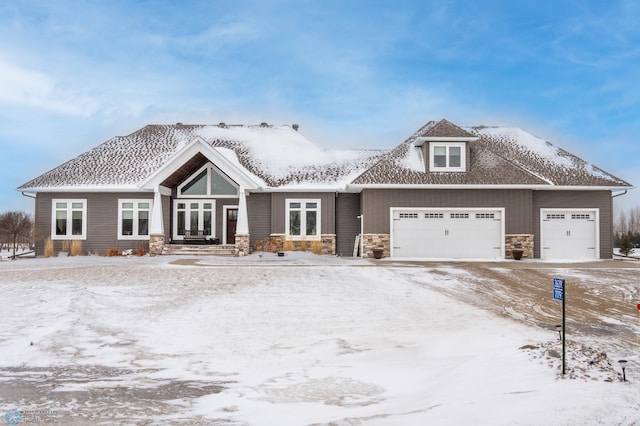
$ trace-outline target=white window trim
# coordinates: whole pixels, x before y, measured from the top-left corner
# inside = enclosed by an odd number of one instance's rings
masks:
[[[321,240],[321,199],[285,199],[285,235],[287,240],[311,240],[309,241]],[[301,224],[300,222],[301,235],[290,235],[290,203],[301,203]],[[307,236],[302,234],[303,230],[306,234],[306,203],[313,203],[317,203],[317,208],[312,210],[317,211],[316,222],[316,235],[311,235]]]
[[[177,191],[177,198],[185,198],[189,199],[198,198],[238,198],[239,194],[239,185],[233,181],[223,172],[217,167],[213,163],[209,162],[190,175],[183,183],[178,186]],[[234,195],[211,194],[211,177],[212,169],[214,169],[228,182],[236,189],[236,194]],[[205,168],[207,172],[206,182],[207,186],[206,194],[182,194],[182,188],[192,181],[191,180],[201,173]]]
[[[117,224],[118,240],[149,240],[149,235],[139,235],[138,224],[139,211],[138,206],[140,202],[149,204],[149,232],[150,232],[152,208],[153,208],[153,199],[118,199],[118,220]],[[123,204],[125,203],[133,203],[134,205],[133,209],[134,213],[133,222],[133,235],[123,235],[122,224],[122,218]]]
[[[184,235],[178,235],[178,204],[181,203],[189,204],[190,203],[198,203],[201,205],[205,203],[212,203],[212,214],[211,235],[206,235],[206,237],[214,238],[216,234],[216,224],[217,216],[216,218],[217,207],[215,199],[189,198],[177,198],[173,200],[173,211],[172,215],[173,219],[172,234],[172,238],[175,240],[182,240],[184,237]],[[189,206],[189,209],[184,209],[190,211],[191,209]],[[202,209],[200,206],[198,210]]]
[[[87,199],[52,199],[51,228],[51,240],[86,240],[87,230]],[[56,203],[67,203],[67,235],[56,235]],[[72,235],[72,225],[71,223],[73,210],[72,205],[74,203],[82,203],[82,235]]]
[[[429,170],[433,172],[466,172],[466,142],[429,142]],[[449,158],[449,149],[452,147],[460,147],[461,153],[461,167],[452,167],[448,166]],[[447,167],[439,167],[435,166],[434,157],[434,152],[436,147],[446,147],[446,151]]]

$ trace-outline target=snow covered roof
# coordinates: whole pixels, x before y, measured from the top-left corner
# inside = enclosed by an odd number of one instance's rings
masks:
[[[394,149],[376,164],[352,181],[356,185],[491,185],[536,186],[541,185],[571,187],[604,187],[609,188],[632,187],[628,183],[550,143],[518,128],[480,126],[461,128],[445,120],[436,122],[431,121]],[[467,172],[430,172],[426,170],[425,151],[422,146],[424,140],[431,138],[467,138],[474,135],[478,139],[469,143],[469,162]]]
[[[320,187],[341,188],[380,158],[386,152],[381,150],[325,150],[314,144],[290,126],[256,125],[186,125],[178,123],[174,125],[149,125],[127,136],[115,137],[17,188],[21,190],[66,187],[101,187],[134,186],[142,182],[161,167],[192,140],[200,138],[217,150],[227,158],[244,168],[247,174],[255,177],[268,188],[295,188]]]
[[[254,181],[267,188],[283,190],[338,190],[349,185],[499,185],[524,186],[601,187],[611,188],[632,187],[628,183],[521,129],[515,128],[481,126],[462,128],[445,120],[429,122],[393,150],[328,150],[320,148],[290,126],[256,125],[183,125],[149,125],[127,136],[117,136],[17,188],[21,190],[43,191],[64,188],[135,188],[159,170],[193,140],[200,139],[243,170]],[[463,139],[469,142],[467,172],[430,172],[426,170],[423,143],[430,138]]]

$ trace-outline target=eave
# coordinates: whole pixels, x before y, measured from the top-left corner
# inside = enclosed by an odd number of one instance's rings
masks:
[[[349,191],[360,191],[366,189],[437,189],[441,190],[452,189],[477,189],[508,190],[516,189],[539,190],[568,191],[620,191],[633,189],[633,186],[567,186],[545,185],[513,185],[507,184],[493,185],[481,184],[483,185],[466,184],[462,185],[448,184],[348,184],[345,189]]]

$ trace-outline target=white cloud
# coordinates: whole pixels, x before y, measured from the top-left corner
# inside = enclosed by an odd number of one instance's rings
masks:
[[[89,97],[69,91],[62,90],[54,78],[43,72],[22,67],[7,61],[0,60],[0,103],[11,105],[33,107],[69,115],[88,116],[98,108],[99,103]]]

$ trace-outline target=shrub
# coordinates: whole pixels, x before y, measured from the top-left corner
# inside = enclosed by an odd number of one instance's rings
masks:
[[[624,256],[628,256],[629,254],[633,253],[634,249],[634,245],[630,234],[626,234],[621,240],[619,249],[620,253]]]
[[[286,240],[284,241],[283,242],[283,246],[282,251],[294,251],[294,241],[290,240]]]
[[[110,257],[119,256],[121,255],[121,251],[116,248],[110,248],[105,254],[106,257]]]
[[[63,240],[61,246],[62,244],[62,248],[61,251],[64,252],[70,253],[71,251],[71,241],[69,240]]]
[[[44,257],[53,257],[55,253],[54,252],[54,244],[50,237],[49,238],[45,240],[44,247]]]
[[[312,241],[311,246],[311,252],[317,255],[321,255],[322,253],[322,241]]]
[[[71,243],[70,251],[70,255],[73,256],[78,256],[82,254],[82,241],[80,240],[73,240]]]
[[[145,256],[148,252],[148,250],[143,246],[139,246],[134,250],[133,251],[133,255],[138,256]]]

